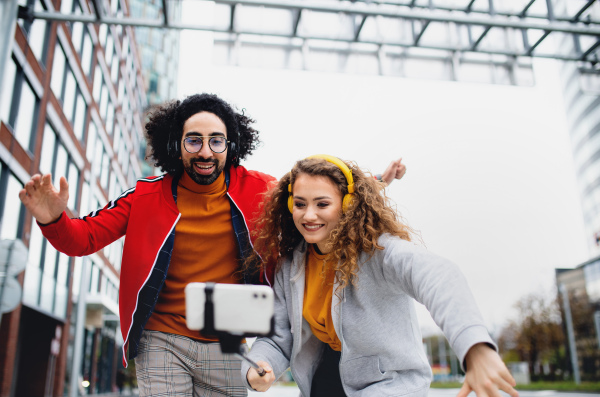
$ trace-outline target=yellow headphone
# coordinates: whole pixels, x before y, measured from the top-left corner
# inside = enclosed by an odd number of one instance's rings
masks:
[[[322,154],[307,157],[306,159],[313,159],[318,158],[323,159],[338,166],[342,172],[345,176],[348,183],[348,193],[344,196],[342,204],[342,211],[346,212],[353,200],[354,188],[352,173],[346,164],[338,158],[333,156]],[[290,212],[293,212],[293,204],[292,185],[291,182],[288,186],[289,197],[288,198],[288,207]]]

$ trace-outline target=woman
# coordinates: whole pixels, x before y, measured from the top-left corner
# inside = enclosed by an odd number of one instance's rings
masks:
[[[498,355],[464,277],[454,264],[419,247],[410,242],[411,229],[399,220],[381,190],[381,184],[354,165],[345,163],[335,157],[319,155],[298,162],[267,196],[255,246],[264,264],[278,261],[274,286],[276,299],[274,336],[267,338],[259,338],[253,345],[249,356],[267,371],[263,377],[247,365],[242,365],[242,376],[253,390],[264,391],[289,367],[304,397],[360,396],[426,396],[431,382],[431,370],[425,354],[413,302],[413,298],[425,305],[443,331],[466,372],[465,382],[458,396],[465,396],[472,390],[480,396],[500,396],[499,389],[517,397],[515,382]]]

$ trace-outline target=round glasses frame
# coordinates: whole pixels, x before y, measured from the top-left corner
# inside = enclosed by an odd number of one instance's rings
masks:
[[[223,153],[227,148],[230,141],[225,139],[225,137],[219,136],[207,137],[195,136],[191,136],[193,137],[188,137],[184,139],[183,144],[184,142],[184,147],[187,152],[193,154],[198,153],[203,148],[205,139],[209,139],[208,140],[209,147],[213,153]],[[214,142],[217,140],[225,140],[225,145],[223,149],[219,151],[213,148]],[[187,145],[194,141],[200,141],[200,147],[195,151],[189,149]]]

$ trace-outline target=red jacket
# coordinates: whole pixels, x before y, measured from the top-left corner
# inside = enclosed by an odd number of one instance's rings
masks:
[[[126,351],[129,346],[129,359],[135,358],[141,333],[154,308],[155,303],[166,278],[174,239],[175,226],[181,215],[175,201],[177,184],[172,175],[166,174],[161,176],[139,179],[135,187],[124,192],[115,200],[110,202],[103,208],[80,218],[70,219],[64,214],[54,223],[41,226],[42,233],[56,249],[70,256],[83,256],[91,254],[125,235],[120,276],[119,301],[120,322],[123,339],[123,364],[127,366]],[[252,243],[249,236],[254,229],[256,217],[263,195],[276,179],[268,175],[237,166],[225,173],[232,213],[232,222],[238,244],[239,258],[245,258],[252,249]],[[261,274],[260,278],[244,275],[244,283],[263,283],[273,279],[272,275]]]

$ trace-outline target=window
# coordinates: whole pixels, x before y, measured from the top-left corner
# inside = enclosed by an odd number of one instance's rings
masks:
[[[91,212],[88,201],[89,201],[89,185],[87,182],[83,184],[82,189],[81,200],[80,211],[80,215],[83,216],[87,215]]]
[[[122,102],[124,96],[125,90],[125,86],[124,79],[122,79],[119,81],[118,88],[118,96],[117,98],[118,102]]]
[[[156,56],[155,69],[159,75],[165,75],[167,70],[167,59],[164,53],[157,53]]]
[[[56,279],[55,304],[53,310],[55,315],[61,318],[66,318],[67,310],[68,297],[69,265],[70,260],[68,256],[63,254],[59,254],[58,268],[56,272]]]
[[[111,69],[111,79],[114,84],[118,83],[119,68],[120,62],[116,52],[115,53],[112,60]]]
[[[34,129],[36,125],[38,106],[39,101],[31,86],[21,71],[17,73],[17,78],[15,82],[15,90],[13,100],[20,105],[11,109],[11,117],[9,120],[13,126],[14,133],[17,140],[25,150],[30,150],[34,139]]]
[[[40,63],[45,64],[45,59],[47,52],[47,39],[50,26],[45,20],[39,19],[35,19],[31,22],[27,21],[23,21],[23,28],[27,36],[28,43],[33,52]],[[29,0],[28,2],[28,6],[33,6],[34,11],[45,11],[45,8],[41,1]]]
[[[2,89],[2,106],[0,115],[5,123],[12,127],[13,133],[18,141],[25,150],[31,150],[31,146],[34,139],[33,134],[36,124],[39,100],[25,75],[23,70],[13,57],[11,61],[7,63],[7,67],[4,82],[6,82],[6,90]]]
[[[57,43],[55,47],[53,64],[52,68],[51,83],[51,88],[56,98],[60,100],[62,97],[65,75],[66,58],[63,50],[61,46]]]
[[[28,250],[28,259],[23,289],[23,302],[33,306],[37,306],[39,299],[41,276],[42,275],[40,267],[43,247],[45,240],[39,228],[40,227],[32,227]]]
[[[114,113],[115,113],[113,105],[111,101],[108,102],[105,124],[107,134],[112,136],[113,134],[114,123],[115,123],[114,117]]]
[[[108,108],[109,96],[108,88],[104,85],[103,86],[101,94],[99,106],[99,110],[100,114],[103,119],[106,119],[106,113]]]
[[[9,170],[3,163],[0,173],[0,194],[4,194],[1,200],[2,204],[2,213],[0,235],[0,239],[15,239],[21,237],[22,229],[21,217],[23,210],[23,206],[18,197],[18,192],[23,189],[23,185]]]
[[[73,22],[72,25],[71,39],[74,47],[78,53],[81,53],[82,49],[84,29],[84,24],[81,22]]]
[[[112,34],[109,34],[106,41],[105,52],[105,59],[108,66],[110,67],[111,64],[114,56],[114,43],[113,39]]]
[[[93,262],[92,261],[91,274],[88,292],[90,292],[93,296],[93,294],[97,294],[99,288],[100,276],[100,270],[98,266]]]
[[[73,8],[73,0],[62,0],[61,3],[61,13],[66,13],[68,14],[72,12]]]
[[[157,93],[158,91],[158,78],[159,80],[158,74],[157,74],[153,72],[150,77],[150,79],[148,93]]]
[[[9,119],[15,83],[17,70],[17,66],[15,62],[14,58],[10,58],[10,60],[6,63],[5,74],[0,94],[2,97],[0,112],[0,119],[9,125]]]
[[[89,77],[91,72],[92,60],[93,47],[93,43],[89,33],[86,28],[84,33],[83,44],[81,55],[81,62],[82,68],[86,76]]]
[[[68,206],[73,209],[77,208],[77,189],[78,191],[80,173],[78,168],[73,162],[69,162],[67,171],[66,176],[69,183],[69,193]]]
[[[97,104],[100,100],[101,95],[103,87],[103,80],[102,71],[99,65],[97,65],[95,69],[94,77],[93,90],[93,96]]]
[[[66,82],[63,94],[60,98],[63,103],[63,111],[66,117],[70,121],[74,120],[73,119],[75,107],[75,100],[77,92],[77,84],[74,76],[70,68],[71,67],[67,67]]]
[[[99,29],[99,39],[100,43],[104,48],[106,43],[108,32],[108,28],[106,24],[102,24]]]
[[[128,57],[129,55],[129,36],[127,35],[125,35],[123,39],[122,46],[122,54],[127,54]]]
[[[40,162],[40,171],[43,173],[51,173],[54,177],[53,185],[58,186],[61,175],[66,178],[69,184],[69,194],[68,207],[76,212],[78,203],[77,196],[79,182],[80,172],[69,153],[56,134],[54,129],[48,124],[46,124],[43,140],[43,145]]]
[[[75,77],[69,65],[64,65],[64,69],[66,73],[64,86],[62,92],[54,91],[57,98],[61,100],[63,104],[62,108],[65,116],[70,122],[72,125],[75,136],[76,136],[80,142],[83,138],[85,126],[85,120],[87,112],[87,106],[82,93],[78,85]]]
[[[75,114],[73,122],[73,128],[75,135],[81,143],[83,138],[85,127],[85,121],[87,113],[87,105],[81,92],[78,87],[77,92],[77,98],[76,105]]]
[[[58,258],[58,251],[44,241],[45,251],[45,255],[42,264],[42,272],[41,289],[39,307],[48,312],[53,312],[56,285],[55,274]]]
[[[39,169],[42,174],[53,173],[53,165],[55,157],[55,153],[56,133],[49,124],[46,124],[44,131],[42,148],[41,152]]]
[[[118,127],[118,123],[116,123],[117,125],[115,129],[114,139],[113,146],[114,151],[118,153],[117,158],[117,160],[120,164],[122,159],[121,156],[121,147],[126,145],[123,141],[123,145],[121,145],[122,137],[122,135],[119,128]]]
[[[97,128],[95,122],[91,121],[88,128],[88,134],[86,148],[86,156],[89,162],[92,163],[94,159],[94,151],[97,145],[96,141],[97,137]]]
[[[102,161],[100,171],[100,183],[102,187],[106,190],[108,187],[108,179],[110,174],[111,162],[109,157],[107,153],[103,151],[102,157]]]

